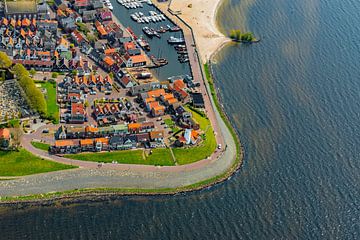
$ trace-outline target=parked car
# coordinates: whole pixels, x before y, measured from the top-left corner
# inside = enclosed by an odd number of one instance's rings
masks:
[[[43,129],[42,132],[43,133],[49,133],[49,129],[45,128],[47,129]]]

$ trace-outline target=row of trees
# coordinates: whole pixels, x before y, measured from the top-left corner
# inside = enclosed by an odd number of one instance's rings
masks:
[[[255,36],[254,38],[253,33],[249,32],[243,33],[239,30],[231,30],[230,33],[230,38],[236,41],[251,42],[255,40]]]
[[[30,74],[24,66],[20,64],[16,64],[12,69],[17,79],[19,84],[25,93],[29,101],[30,107],[38,112],[42,117],[46,117],[47,115],[47,105],[43,95],[40,90],[41,89],[37,88],[33,80],[30,76]]]

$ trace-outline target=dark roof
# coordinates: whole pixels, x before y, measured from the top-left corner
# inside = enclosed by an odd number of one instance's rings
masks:
[[[196,105],[204,105],[204,101],[203,96],[201,93],[192,93],[191,95],[193,100],[193,104]]]

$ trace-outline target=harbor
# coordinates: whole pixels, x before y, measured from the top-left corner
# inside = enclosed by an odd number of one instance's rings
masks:
[[[149,1],[118,1],[112,0],[113,13],[132,36],[135,36],[137,42],[141,48],[145,50],[150,59],[154,61],[151,70],[155,77],[161,80],[165,80],[172,76],[181,74],[186,75],[192,75],[183,34],[179,26],[178,26],[168,19],[165,14],[161,12]],[[179,44],[182,47],[180,53],[176,48]],[[137,7],[133,7],[135,3]]]

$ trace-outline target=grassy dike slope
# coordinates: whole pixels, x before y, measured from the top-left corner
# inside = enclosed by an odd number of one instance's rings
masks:
[[[67,165],[45,160],[38,157],[23,149],[18,150],[20,151],[0,151],[0,176],[21,176],[39,173],[70,169],[77,168],[73,166]]]

